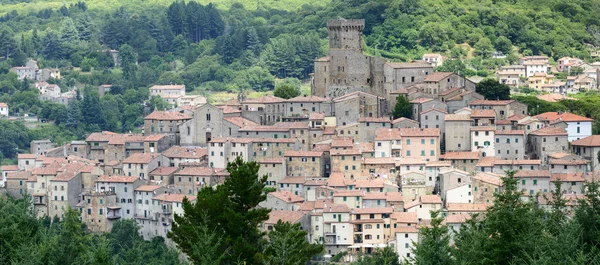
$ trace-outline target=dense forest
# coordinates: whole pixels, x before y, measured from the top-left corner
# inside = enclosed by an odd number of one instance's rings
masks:
[[[559,1],[497,0],[474,1],[444,0],[343,0],[319,1],[297,0],[253,2],[220,0],[213,4],[206,1],[93,1],[69,2],[0,0],[0,102],[7,102],[13,115],[34,114],[41,118],[50,120],[53,124],[29,129],[24,139],[0,137],[0,142],[7,142],[9,147],[1,149],[3,157],[12,158],[19,149],[25,149],[29,139],[49,138],[59,144],[75,139],[82,139],[89,132],[103,130],[121,132],[136,131],[143,122],[143,116],[153,109],[167,107],[159,98],[148,102],[148,87],[155,84],[185,84],[189,93],[207,95],[212,102],[218,92],[271,91],[286,78],[295,87],[280,95],[298,95],[300,83],[312,72],[313,59],[327,54],[326,21],[337,17],[366,19],[364,44],[365,52],[396,61],[406,61],[420,58],[426,52],[440,52],[452,58],[441,70],[458,72],[465,75],[491,76],[497,66],[514,63],[520,55],[546,54],[555,59],[568,55],[590,60],[589,45],[600,45],[600,0]],[[69,106],[40,101],[31,81],[20,82],[8,68],[23,65],[30,58],[36,59],[41,67],[61,68],[61,78],[48,81],[60,86],[63,91],[78,89],[78,101]],[[100,84],[113,84],[111,93],[99,99],[93,92]],[[119,50],[120,66],[116,67],[109,53],[110,49]],[[501,51],[508,56],[504,59],[490,58],[492,51]],[[5,131],[18,127],[0,123],[0,130]]]

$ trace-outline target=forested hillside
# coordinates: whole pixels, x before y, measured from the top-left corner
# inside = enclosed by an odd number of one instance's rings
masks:
[[[212,96],[215,92],[272,91],[280,78],[308,79],[315,58],[327,54],[325,21],[338,17],[366,19],[365,52],[402,62],[420,58],[426,52],[439,52],[457,60],[440,70],[458,71],[462,74],[489,76],[497,66],[513,62],[521,55],[544,54],[556,58],[567,55],[592,60],[586,44],[600,45],[600,0],[551,1],[507,0],[464,0],[345,0],[319,1],[297,0],[243,1],[217,0],[214,5],[206,0],[198,1],[137,0],[131,1],[27,1],[1,0],[0,17],[0,101],[9,103],[12,115],[35,114],[54,122],[41,130],[30,132],[29,137],[17,143],[11,139],[0,139],[12,147],[2,149],[5,158],[14,156],[16,148],[26,148],[27,139],[50,138],[59,144],[72,139],[80,139],[91,131],[108,130],[120,132],[134,131],[142,124],[144,115],[151,109],[165,107],[165,103],[156,98],[148,104],[148,87],[155,84],[185,84],[189,93]],[[65,91],[75,88],[85,97],[70,106],[40,101],[31,81],[21,83],[8,68],[24,65],[28,58],[36,59],[41,67],[60,68],[62,78],[48,81],[58,85]],[[103,84],[114,85],[112,93],[99,99],[86,98],[85,94],[94,95],[95,87]],[[120,51],[121,67],[115,67],[107,51],[111,49]],[[490,53],[497,50],[508,55],[506,59],[491,59]]]

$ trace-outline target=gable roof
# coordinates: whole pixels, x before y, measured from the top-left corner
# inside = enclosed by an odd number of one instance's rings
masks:
[[[426,82],[438,82],[449,76],[453,75],[455,73],[451,72],[435,72],[425,76],[427,77],[423,80]]]
[[[578,146],[582,146],[599,147],[600,145],[600,135],[593,135],[580,139],[576,140],[571,142],[572,145]]]
[[[160,111],[156,110],[144,118],[146,120],[187,120],[192,119],[192,116],[188,115],[188,114],[172,111]]]
[[[578,115],[572,113],[564,112],[566,113],[558,112],[547,112],[534,116],[539,119],[553,122],[557,120],[561,120],[567,122],[591,122],[594,120],[589,118]]]

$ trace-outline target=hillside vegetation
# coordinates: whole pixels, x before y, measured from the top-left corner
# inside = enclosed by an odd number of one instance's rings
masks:
[[[333,0],[329,1],[297,0],[235,1],[231,0],[201,1],[136,0],[126,1],[48,1],[36,0],[24,1],[0,0],[0,55],[0,102],[8,102],[12,115],[35,114],[54,123],[48,128],[29,134],[32,139],[49,138],[59,143],[82,138],[91,131],[106,130],[121,132],[136,131],[143,122],[143,116],[154,108],[161,109],[167,105],[159,99],[154,99],[144,108],[142,104],[148,100],[148,87],[157,84],[185,84],[189,93],[206,95],[214,100],[227,100],[242,90],[249,95],[260,95],[274,91],[278,79],[293,78],[306,81],[313,70],[313,59],[327,54],[327,39],[326,20],[340,17],[365,19],[364,41],[366,53],[385,57],[389,60],[406,61],[420,58],[425,52],[440,52],[452,58],[438,70],[459,72],[464,75],[492,76],[497,67],[515,62],[518,56],[544,54],[554,59],[564,56],[576,56],[592,62],[587,43],[600,46],[600,0],[549,1],[509,0]],[[111,84],[115,87],[107,97],[83,103],[83,99],[69,106],[40,101],[31,81],[19,82],[9,67],[24,65],[28,58],[36,59],[41,67],[60,67],[62,78],[48,81],[58,85],[65,91],[76,88],[81,94],[92,93],[100,84]],[[6,139],[5,158],[14,157],[15,148],[27,148],[26,142]],[[119,50],[122,63],[120,67],[114,67],[112,59],[105,51],[112,49]],[[508,55],[506,59],[490,59],[493,51],[501,51]]]

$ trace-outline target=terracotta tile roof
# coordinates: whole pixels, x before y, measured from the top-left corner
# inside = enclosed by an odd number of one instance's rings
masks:
[[[564,128],[560,127],[544,127],[542,128],[529,133],[532,135],[541,136],[567,136],[568,134]]]
[[[16,172],[9,172],[6,174],[6,178],[9,179],[27,179],[32,176],[32,172],[30,171],[18,171]]]
[[[378,207],[376,208],[357,208],[353,209],[352,213],[355,214],[390,214],[394,212],[393,208],[391,207]]]
[[[395,165],[396,163],[396,158],[390,157],[381,157],[377,158],[364,158],[362,164],[391,164]]]
[[[181,194],[160,194],[155,196],[151,199],[156,200],[158,200],[168,202],[177,202],[181,203],[185,197],[187,197],[189,201],[194,201],[196,200],[196,196]]]
[[[557,120],[561,120],[567,122],[591,122],[594,120],[589,118],[588,118],[571,113],[565,112],[566,113],[552,112],[547,112],[534,116],[539,119],[552,122]]]
[[[587,164],[587,160],[561,159],[551,159],[550,162],[551,165],[585,165]]]
[[[399,130],[397,129],[399,128],[378,128],[375,133],[375,141],[382,141],[397,140],[401,139],[401,135]]]
[[[56,175],[59,171],[61,166],[57,164],[52,164],[45,166],[41,167],[37,167],[32,170],[32,174],[37,175]]]
[[[156,190],[162,187],[163,186],[155,185],[141,185],[136,188],[135,191],[146,192],[151,192]]]
[[[323,152],[317,151],[287,151],[284,153],[284,157],[321,157],[323,154]]]
[[[180,169],[177,167],[159,167],[148,174],[150,175],[169,175],[175,173],[175,172]]]
[[[585,181],[585,179],[583,173],[579,172],[580,173],[555,173],[551,175],[551,181],[572,182],[581,182]]]
[[[438,82],[454,74],[453,72],[435,72],[425,76],[427,77],[423,80],[426,82]]]
[[[445,220],[446,225],[447,224],[458,223],[465,223],[466,221],[471,219],[472,217],[470,214],[462,213],[458,214],[452,214],[447,216]]]
[[[228,105],[222,105],[217,107],[222,110],[223,114],[241,113],[241,110],[237,108],[232,107]]]
[[[472,106],[476,106],[481,105],[490,106],[488,105],[495,106],[501,106],[508,105],[516,101],[514,100],[475,100],[468,105]]]
[[[478,162],[476,166],[479,167],[493,167],[497,159],[494,157],[482,157],[479,162]]]
[[[242,117],[230,117],[226,118],[223,118],[223,120],[227,121],[233,124],[238,127],[242,128],[248,126],[258,126],[258,124],[252,121]]]
[[[415,226],[398,226],[394,228],[394,232],[397,233],[419,233],[419,228],[418,228]]]
[[[317,152],[330,152],[331,148],[330,144],[316,144],[315,148],[312,149],[312,151]]]
[[[330,154],[331,156],[350,155],[361,155],[362,153],[359,149],[355,148],[350,148],[352,149],[345,149],[347,150],[340,149],[338,150],[334,149],[330,149]]]
[[[555,153],[549,154],[548,157],[553,158],[560,159],[571,155],[573,155],[568,153],[562,152],[557,152]]]
[[[370,152],[374,152],[374,142],[361,142],[363,143],[359,143],[360,148],[361,152],[366,153]]]
[[[431,204],[441,204],[442,202],[441,197],[438,195],[422,195],[420,199],[422,203]]]
[[[429,109],[428,109],[424,111],[421,112],[421,114],[423,114],[435,111],[446,114],[448,113],[444,110],[436,108],[431,108]]]
[[[471,115],[469,114],[449,114],[445,116],[445,121],[471,121]]]
[[[163,138],[169,136],[166,134],[152,134],[154,135],[150,135],[144,138],[144,142],[153,142],[161,140]]]
[[[497,186],[503,186],[502,180],[501,179],[499,175],[495,174],[480,172],[478,172],[475,176],[471,177],[474,179],[491,184]]]
[[[246,138],[250,140],[255,144],[262,143],[295,143],[299,140],[291,138],[290,138]]]
[[[448,203],[446,207],[446,209],[450,212],[484,212],[493,204],[485,203]]]
[[[440,129],[436,128],[398,128],[402,137],[439,137],[440,135]]]
[[[326,126],[323,132],[323,135],[335,135],[335,127],[331,126],[328,126],[327,128]]]
[[[440,156],[440,159],[455,160],[474,159],[480,159],[482,153],[478,152],[473,152],[465,151],[463,152],[448,152],[443,155]]]
[[[168,158],[176,158],[197,159],[201,159],[205,156],[207,155],[207,149],[206,149],[199,147],[194,147],[176,146],[172,146],[162,154]]]
[[[363,189],[370,188],[383,188],[384,186],[384,180],[380,178],[376,178],[374,179],[360,179],[356,180],[356,187],[359,188]]]
[[[18,154],[18,159],[36,159],[37,157],[37,155],[35,154]]]
[[[403,117],[401,117],[392,121],[392,124],[397,124],[403,122],[409,122],[418,124],[418,121],[417,121]]]
[[[428,102],[434,100],[431,98],[418,98],[411,100],[410,103],[413,104],[420,104]]]
[[[201,167],[186,167],[176,172],[175,175],[180,176],[178,175],[187,176],[210,176],[216,173],[216,171],[221,170],[217,168]]]
[[[151,153],[134,153],[124,160],[123,163],[130,164],[147,164],[149,163],[160,155],[161,154]]]
[[[485,110],[478,109],[474,109],[476,110],[472,110],[471,115],[472,118],[494,118],[496,117],[496,113],[495,110],[491,109],[483,109]]]
[[[285,190],[279,190],[281,191],[276,191],[268,193],[267,196],[271,196],[288,203],[299,203],[304,202],[304,198],[301,197],[289,191]]]
[[[143,142],[145,138],[146,137],[140,134],[114,134],[109,137],[109,139],[108,144],[113,145],[123,145],[127,142]]]
[[[264,222],[266,224],[275,224],[279,221],[292,223],[296,223],[300,221],[305,215],[305,213],[300,211],[286,211],[274,210],[269,213],[269,219]]]
[[[279,181],[280,184],[304,184],[306,178],[301,176],[299,177],[295,177],[287,176]]]
[[[97,178],[96,182],[103,182],[122,183],[132,183],[138,180],[139,178],[135,176],[119,176],[115,175],[113,176],[104,175]]]
[[[386,200],[387,198],[387,194],[384,192],[368,192],[364,194],[362,198],[364,200]]]
[[[527,117],[527,116],[519,114],[514,114],[516,115],[509,116],[507,119],[507,120],[512,121],[518,121],[526,117]]]
[[[171,111],[158,111],[156,110],[144,118],[146,120],[170,120],[168,121],[175,120],[187,120],[192,119],[192,116],[183,113]]]
[[[327,181],[327,185],[331,187],[343,187],[347,186],[345,180],[343,173],[339,172],[332,172],[329,177]]]
[[[354,139],[351,137],[346,137],[336,136],[338,137],[332,137],[331,146],[332,147],[353,147],[354,145]]]
[[[539,178],[541,177],[546,178],[550,178],[551,175],[549,170],[519,170],[519,171],[515,173],[514,177],[517,178],[530,178],[534,177]]]
[[[451,161],[441,161],[437,160],[439,161],[430,161],[426,163],[426,167],[450,167],[451,165]]]
[[[580,146],[599,147],[600,145],[600,135],[592,135],[578,140],[572,141],[571,144],[575,146]]]
[[[306,102],[324,102],[328,99],[315,96],[309,96],[303,95],[305,96],[300,96],[292,98],[287,100],[287,102],[295,103]]]
[[[443,92],[439,93],[440,96],[445,96],[452,93],[456,92],[460,90],[460,88],[453,88],[449,89]]]
[[[404,202],[404,198],[402,194],[399,192],[387,192],[386,199],[389,202]]]
[[[1,168],[0,168],[3,172],[6,171],[17,171],[19,170],[18,165],[3,165],[5,166],[1,166]]]
[[[325,212],[336,213],[348,213],[352,210],[345,204],[328,204],[327,207],[323,208],[324,213]]]
[[[116,133],[105,131],[101,132],[99,132],[91,133],[86,139],[87,142],[107,142],[110,140],[111,136],[115,135]]]
[[[323,120],[325,117],[324,113],[321,113],[311,112],[309,116],[309,120]]]
[[[243,104],[247,104],[274,103],[278,103],[283,102],[286,100],[278,97],[267,95],[266,95],[258,98],[251,98],[244,100],[246,101],[240,102]]]
[[[524,135],[524,130],[496,130],[495,133],[497,135]]]

